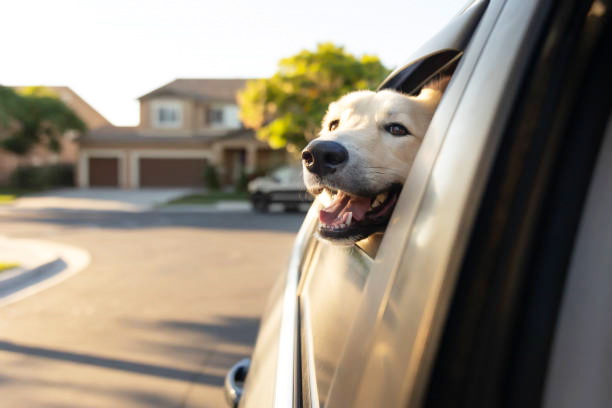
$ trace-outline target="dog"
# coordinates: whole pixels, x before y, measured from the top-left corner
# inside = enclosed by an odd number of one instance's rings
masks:
[[[304,181],[308,191],[319,199],[325,208],[320,209],[318,235],[322,238],[339,244],[351,244],[376,233],[383,232],[387,225],[400,192],[450,77],[442,77],[430,82],[415,97],[391,90],[371,91],[355,91],[330,104],[322,123],[322,128],[317,138],[310,142],[302,152],[302,160]]]

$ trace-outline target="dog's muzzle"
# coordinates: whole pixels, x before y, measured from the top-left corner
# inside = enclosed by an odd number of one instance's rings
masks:
[[[339,143],[331,141],[315,140],[308,144],[306,148],[302,152],[302,159],[304,166],[308,171],[321,177],[334,173],[339,168],[347,162],[349,157],[348,151],[344,146]]]

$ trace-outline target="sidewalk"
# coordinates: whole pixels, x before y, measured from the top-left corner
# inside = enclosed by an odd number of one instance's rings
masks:
[[[110,211],[137,212],[148,211],[158,206],[195,190],[190,188],[169,188],[129,190],[113,188],[93,188],[89,189],[69,188],[50,190],[36,194],[26,195],[2,207],[6,210],[30,210],[37,211],[41,210],[96,211]]]
[[[0,272],[0,306],[12,303],[56,284],[84,269],[90,263],[90,256],[86,251],[66,245],[46,241],[25,239],[13,239],[0,235],[0,260],[20,264],[15,268]]]

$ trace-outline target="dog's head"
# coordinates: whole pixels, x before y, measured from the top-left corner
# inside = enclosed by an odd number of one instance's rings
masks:
[[[320,212],[319,236],[329,240],[348,243],[355,242],[385,229],[395,205],[403,183],[406,178],[443,92],[443,87],[438,82],[435,86],[423,88],[418,96],[410,96],[389,90],[376,92],[362,91],[350,93],[330,105],[322,124],[322,129],[318,138],[310,142],[302,152],[305,183],[310,193],[318,196],[325,207]]]

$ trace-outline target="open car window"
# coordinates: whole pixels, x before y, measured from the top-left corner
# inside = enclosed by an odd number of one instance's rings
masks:
[[[349,332],[356,317],[356,311],[363,300],[364,292],[371,270],[376,263],[376,255],[384,234],[376,234],[351,246],[341,246],[312,237],[303,259],[298,290],[299,302],[299,350],[297,355],[300,360],[302,407],[317,407],[326,405]],[[438,75],[452,73],[457,67],[472,33],[487,3],[476,1],[449,25],[449,29],[436,37],[430,46],[426,46],[421,50],[422,54],[414,56],[409,63],[397,70],[383,82],[380,89],[393,89],[410,94],[418,94],[423,86]]]

